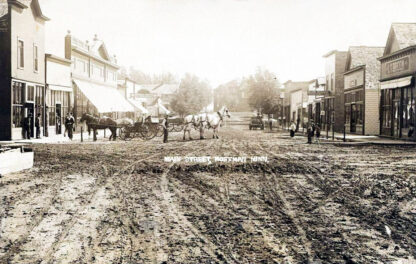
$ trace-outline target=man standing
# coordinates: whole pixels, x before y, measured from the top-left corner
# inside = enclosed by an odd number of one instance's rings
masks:
[[[65,119],[65,126],[68,132],[68,136],[72,141],[73,135],[73,126],[75,122],[74,117],[73,118],[72,113],[67,113],[67,115]]]
[[[36,136],[37,139],[40,139],[40,118],[41,114],[39,112],[36,116],[35,120]]]
[[[162,122],[163,132],[163,143],[167,143],[168,139],[168,115],[165,115],[165,117]]]

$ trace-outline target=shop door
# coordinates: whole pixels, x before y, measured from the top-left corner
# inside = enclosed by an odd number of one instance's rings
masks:
[[[393,117],[392,124],[393,136],[396,137],[400,137],[400,126],[401,128],[400,119],[400,100],[394,100],[393,103]]]
[[[56,121],[55,120],[56,128],[56,134],[61,134],[62,132],[62,115],[61,104],[56,104],[56,111],[55,115]]]
[[[29,121],[30,137],[34,137],[34,120],[35,116],[34,109],[34,104],[32,103],[27,103],[26,102],[25,107],[27,110],[27,116],[30,117]]]
[[[356,104],[352,104],[351,107],[351,114],[350,131],[351,133],[355,133],[356,132],[357,116],[357,108]]]

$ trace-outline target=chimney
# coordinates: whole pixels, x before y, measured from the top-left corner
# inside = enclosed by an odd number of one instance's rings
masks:
[[[71,60],[72,43],[72,39],[71,32],[70,30],[67,30],[67,35],[65,37],[65,58],[69,60]]]

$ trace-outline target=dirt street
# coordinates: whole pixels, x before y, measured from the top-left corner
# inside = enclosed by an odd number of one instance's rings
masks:
[[[367,146],[343,147],[326,144],[307,145],[304,137],[289,138],[288,133],[270,133],[248,130],[248,126],[230,123],[220,130],[220,140],[211,139],[212,132],[208,130],[206,140],[182,141],[182,133],[171,133],[169,144],[161,144],[161,137],[146,142],[141,140],[109,142],[105,139],[81,144],[77,142],[52,145],[35,145],[35,168],[25,172],[3,176],[0,180],[0,263],[416,263],[416,149],[411,147]],[[163,159],[170,156],[193,157],[247,157],[247,162],[168,162]],[[253,156],[266,156],[267,160],[250,161]],[[194,139],[199,135],[193,130]]]

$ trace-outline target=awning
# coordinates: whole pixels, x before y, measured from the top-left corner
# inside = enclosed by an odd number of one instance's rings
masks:
[[[90,101],[97,109],[99,113],[124,112],[134,112],[134,108],[117,90],[117,89],[88,82],[79,80],[73,80],[78,87],[81,91]]]
[[[142,103],[140,101],[132,99],[127,100],[137,109],[135,110],[145,114],[147,114],[150,112],[144,107],[143,107]]]
[[[159,113],[160,114],[170,114],[170,111],[158,101]]]
[[[405,77],[388,81],[381,82],[380,84],[380,88],[383,89],[391,89],[395,88],[404,87],[410,85],[412,80],[412,76],[407,76],[409,77]]]
[[[57,85],[48,84],[48,87],[50,90],[59,91],[72,92],[73,91],[72,87],[65,86],[61,86]]]

